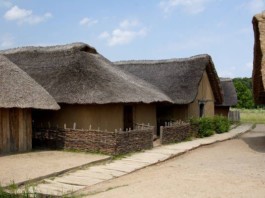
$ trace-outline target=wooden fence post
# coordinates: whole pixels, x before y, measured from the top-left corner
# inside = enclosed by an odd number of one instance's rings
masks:
[[[74,121],[73,126],[74,131],[76,128],[76,123]]]

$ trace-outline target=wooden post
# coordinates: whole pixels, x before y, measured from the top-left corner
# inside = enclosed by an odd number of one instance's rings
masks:
[[[75,131],[76,127],[76,122],[74,122],[73,124],[73,128]]]

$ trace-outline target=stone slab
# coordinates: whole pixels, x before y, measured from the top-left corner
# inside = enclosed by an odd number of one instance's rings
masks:
[[[166,149],[162,147],[158,148],[156,148],[152,150],[149,150],[148,153],[156,153],[166,155],[169,157],[170,157],[176,154],[176,150],[168,149]]]
[[[132,166],[127,165],[127,166],[123,164],[109,164],[107,165],[106,165],[104,169],[113,170],[121,171],[122,172],[129,173],[135,171],[137,169],[139,169]]]
[[[103,167],[92,167],[88,169],[92,172],[95,172],[105,174],[109,174],[113,176],[114,177],[118,177],[126,174],[125,172],[116,170],[110,170],[106,169]]]
[[[92,178],[106,180],[114,178],[114,176],[112,176],[112,175],[105,172],[97,173],[99,172],[94,172],[90,170],[81,170],[83,171],[79,171],[72,173],[71,172],[71,176],[79,177]]]
[[[75,185],[66,184],[54,181],[55,180],[46,179],[44,180],[45,184],[47,184],[63,189],[64,192],[72,192],[82,189],[83,187]]]
[[[39,184],[34,190],[34,192],[46,195],[61,196],[67,192],[64,192],[62,188],[59,188],[54,186],[50,184]]]
[[[103,181],[104,181],[106,180],[91,178],[87,178],[71,176],[67,176],[63,177],[59,177],[54,179],[54,181],[61,183],[69,184],[74,185],[85,186],[89,186],[99,183]]]
[[[139,153],[141,154],[136,154],[132,156],[129,158],[126,159],[128,160],[135,161],[148,163],[150,164],[160,162],[158,161],[163,161],[167,159],[168,157],[167,155],[155,153]]]

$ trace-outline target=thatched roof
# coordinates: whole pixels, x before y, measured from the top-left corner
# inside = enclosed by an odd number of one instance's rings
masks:
[[[226,106],[228,107],[233,106],[237,104],[237,95],[235,87],[233,82],[232,79],[228,78],[220,78],[221,84],[223,90],[224,96],[224,100],[222,104],[216,106]]]
[[[140,102],[144,103],[161,102],[172,102],[169,97],[162,93],[154,86],[130,74],[123,71],[101,55],[92,47],[83,43],[73,43],[75,44],[47,47],[27,47],[2,51],[0,52],[10,59],[14,63],[29,74],[34,79],[40,84],[55,98],[58,103],[77,104],[95,104],[118,103],[129,103]]]
[[[42,87],[25,72],[23,71],[4,56],[0,55],[0,108],[25,108],[48,109],[58,109],[60,108],[56,102],[43,87]]]
[[[254,46],[254,54],[253,71],[252,75],[253,81],[253,91],[254,99],[255,103],[260,104],[265,104],[265,55],[264,57],[265,49],[265,13],[261,13],[254,16],[253,19],[252,24],[253,22],[254,36],[255,41]]]
[[[194,101],[197,95],[198,91],[198,87],[203,75],[204,71],[206,71],[208,75],[213,91],[215,97],[216,103],[222,103],[223,99],[221,87],[220,82],[213,63],[211,57],[208,55],[199,55],[188,58],[177,59],[161,60],[128,61],[121,61],[114,63],[119,67],[149,82],[157,87],[166,94],[173,100],[175,104],[188,104]]]

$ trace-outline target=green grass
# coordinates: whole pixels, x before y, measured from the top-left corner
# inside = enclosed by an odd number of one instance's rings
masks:
[[[19,189],[19,188],[14,182],[10,182],[12,183],[8,186],[4,188],[3,188],[0,183],[0,198],[36,198],[41,197],[43,196],[39,196],[35,191],[35,185],[28,185],[24,186],[24,188]],[[81,195],[73,195],[69,194],[71,195],[63,195],[62,198],[81,198],[85,196],[86,195],[79,194]],[[30,189],[31,187],[33,192],[30,192]],[[55,197],[53,196],[49,196],[46,198],[51,197]]]
[[[0,197],[3,198],[28,198],[32,197],[33,198],[37,197],[36,193],[34,192],[33,193],[29,192],[29,187],[31,186],[24,186],[26,187],[22,190],[19,190],[18,186],[13,182],[8,186],[9,187],[3,188],[0,184]],[[34,190],[34,188],[32,189]]]
[[[256,123],[265,124],[265,110],[263,109],[239,109],[240,113],[241,121],[243,123],[253,123],[258,124]]]

